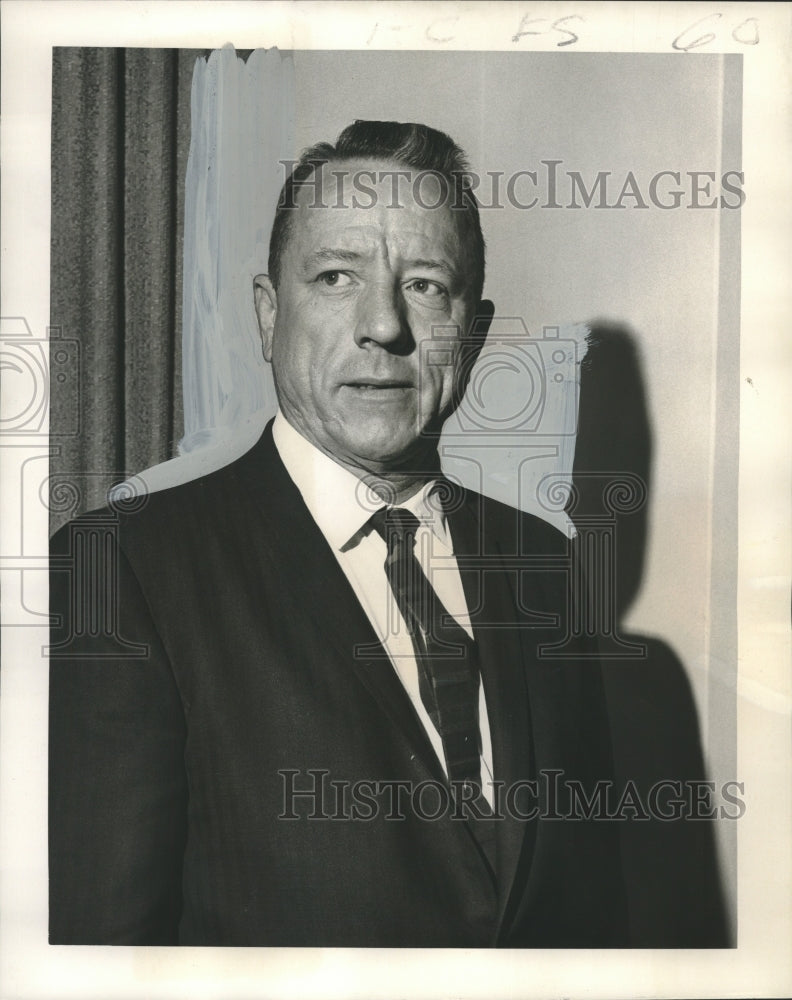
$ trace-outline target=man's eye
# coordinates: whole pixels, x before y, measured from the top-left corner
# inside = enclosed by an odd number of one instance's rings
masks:
[[[444,287],[436,282],[426,279],[415,279],[406,287],[422,296],[431,297],[438,297],[446,294]]]
[[[349,284],[351,280],[349,276],[343,272],[339,271],[326,271],[319,275],[318,282],[332,288],[343,287]]]

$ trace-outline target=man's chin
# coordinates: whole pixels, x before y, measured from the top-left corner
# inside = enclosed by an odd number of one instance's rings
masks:
[[[413,473],[417,475],[433,470],[435,463],[432,459],[436,451],[436,442],[413,434],[402,437],[389,430],[378,434],[370,434],[363,438],[349,439],[344,442],[345,463],[366,473],[409,475]]]

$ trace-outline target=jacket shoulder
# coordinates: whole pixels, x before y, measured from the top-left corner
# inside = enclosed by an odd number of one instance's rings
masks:
[[[155,539],[160,542],[180,536],[200,534],[223,524],[237,523],[242,515],[241,508],[248,502],[250,466],[266,458],[257,447],[227,465],[192,480],[160,490],[115,499],[104,506],[81,514],[65,524],[52,536],[51,549],[60,550],[66,539],[76,531],[111,528],[120,541],[135,544]],[[262,475],[266,480],[266,470],[262,470]]]
[[[496,541],[502,549],[505,545],[512,554],[568,555],[573,541],[555,526],[536,514],[518,509],[502,502],[471,490],[466,489],[461,492],[461,505],[465,506],[479,523],[482,535],[485,539]]]

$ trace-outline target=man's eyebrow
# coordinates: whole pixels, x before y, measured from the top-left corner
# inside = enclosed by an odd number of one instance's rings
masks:
[[[402,263],[405,268],[418,268],[430,270],[441,271],[453,276],[456,272],[452,265],[445,260],[439,259],[416,258],[406,260]]]
[[[361,254],[355,251],[340,248],[322,247],[312,252],[306,259],[305,263],[309,266],[324,262],[328,262],[340,261],[348,263],[355,263],[361,259]]]
[[[358,263],[367,256],[362,253],[348,249],[333,247],[320,247],[310,253],[302,264],[307,271],[323,263]],[[401,264],[404,269],[417,269],[433,271],[445,275],[451,280],[458,280],[460,276],[458,270],[448,260],[441,258],[421,258],[404,259]]]

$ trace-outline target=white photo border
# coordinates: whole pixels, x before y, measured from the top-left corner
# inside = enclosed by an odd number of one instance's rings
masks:
[[[4,629],[0,700],[0,993],[9,998],[223,997],[302,996],[575,997],[786,996],[792,988],[792,786],[789,600],[790,540],[789,270],[792,214],[789,190],[792,6],[785,3],[371,3],[141,2],[74,0],[4,0],[2,7],[2,316],[25,318],[35,338],[44,336],[49,323],[51,54],[53,46],[122,46],[200,48],[299,48],[629,52],[678,52],[679,58],[695,58],[700,51],[743,54],[743,164],[749,195],[742,209],[742,249],[740,377],[738,779],[745,783],[748,810],[740,822],[738,863],[739,947],[726,951],[512,951],[504,952],[320,949],[206,949],[50,947],[46,942],[46,804],[47,666],[41,655],[47,626]],[[5,596],[13,600],[14,572],[22,565],[41,570],[25,599],[34,607],[46,606],[46,563],[34,554],[46,550],[47,510],[25,519],[19,487],[20,462],[48,454],[44,431],[31,443],[2,442],[0,480],[6,541],[19,530],[20,546],[0,550]],[[1,402],[5,413],[15,412],[12,392]]]

